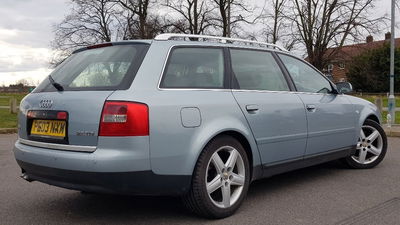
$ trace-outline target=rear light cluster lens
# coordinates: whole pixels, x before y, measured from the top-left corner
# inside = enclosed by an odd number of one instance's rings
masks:
[[[34,111],[28,111],[27,116],[29,118],[35,118],[36,116],[36,112]]]
[[[30,119],[36,119],[34,118],[43,119],[52,119],[63,120],[67,120],[68,116],[68,113],[64,111],[51,111],[35,110],[33,111],[28,111],[27,114],[27,118]]]
[[[148,109],[147,105],[142,103],[128,102],[110,101],[106,101],[103,110],[101,118],[100,125],[99,136],[149,136],[149,128]]]
[[[66,120],[67,118],[67,113],[65,112],[58,112],[57,115],[57,119],[62,120]]]

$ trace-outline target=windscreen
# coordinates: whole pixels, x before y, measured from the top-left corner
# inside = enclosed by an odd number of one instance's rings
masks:
[[[86,50],[73,54],[57,67],[50,75],[56,83],[60,84],[65,91],[72,90],[110,90],[127,89],[132,82],[148,48],[148,44],[134,44],[130,45],[118,45],[92,49]],[[50,83],[50,79],[46,78],[35,90],[35,92],[50,91],[56,91],[55,87]]]

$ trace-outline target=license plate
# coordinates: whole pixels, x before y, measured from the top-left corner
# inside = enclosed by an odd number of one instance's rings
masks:
[[[54,120],[33,120],[33,122],[31,130],[31,135],[49,136],[52,137],[65,137],[66,129],[66,121]]]

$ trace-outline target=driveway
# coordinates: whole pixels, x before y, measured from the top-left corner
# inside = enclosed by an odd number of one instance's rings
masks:
[[[243,205],[235,215],[225,219],[212,221],[197,217],[186,211],[178,198],[160,197],[135,197],[85,194],[75,191],[63,189],[36,182],[29,183],[19,178],[20,170],[13,157],[12,147],[17,135],[0,135],[0,224],[161,224],[400,224],[400,159],[400,138],[390,138],[388,154],[383,163],[374,169],[366,170],[356,170],[346,169],[337,163],[330,163],[303,169],[255,182],[250,187],[249,194]]]

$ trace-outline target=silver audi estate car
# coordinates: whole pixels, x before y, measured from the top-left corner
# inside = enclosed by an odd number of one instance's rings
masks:
[[[198,35],[162,34],[151,40],[137,40],[100,44],[79,49],[63,62],[30,94],[21,101],[18,127],[19,137],[15,144],[14,155],[22,171],[21,177],[28,181],[37,181],[64,188],[94,193],[111,193],[141,195],[169,195],[182,196],[184,204],[195,213],[210,218],[222,218],[233,214],[241,205],[252,181],[296,169],[339,159],[351,168],[363,169],[372,168],[381,162],[387,150],[387,139],[380,125],[380,115],[375,105],[361,99],[343,94],[352,90],[349,83],[334,84],[311,65],[276,45],[247,40]]]

